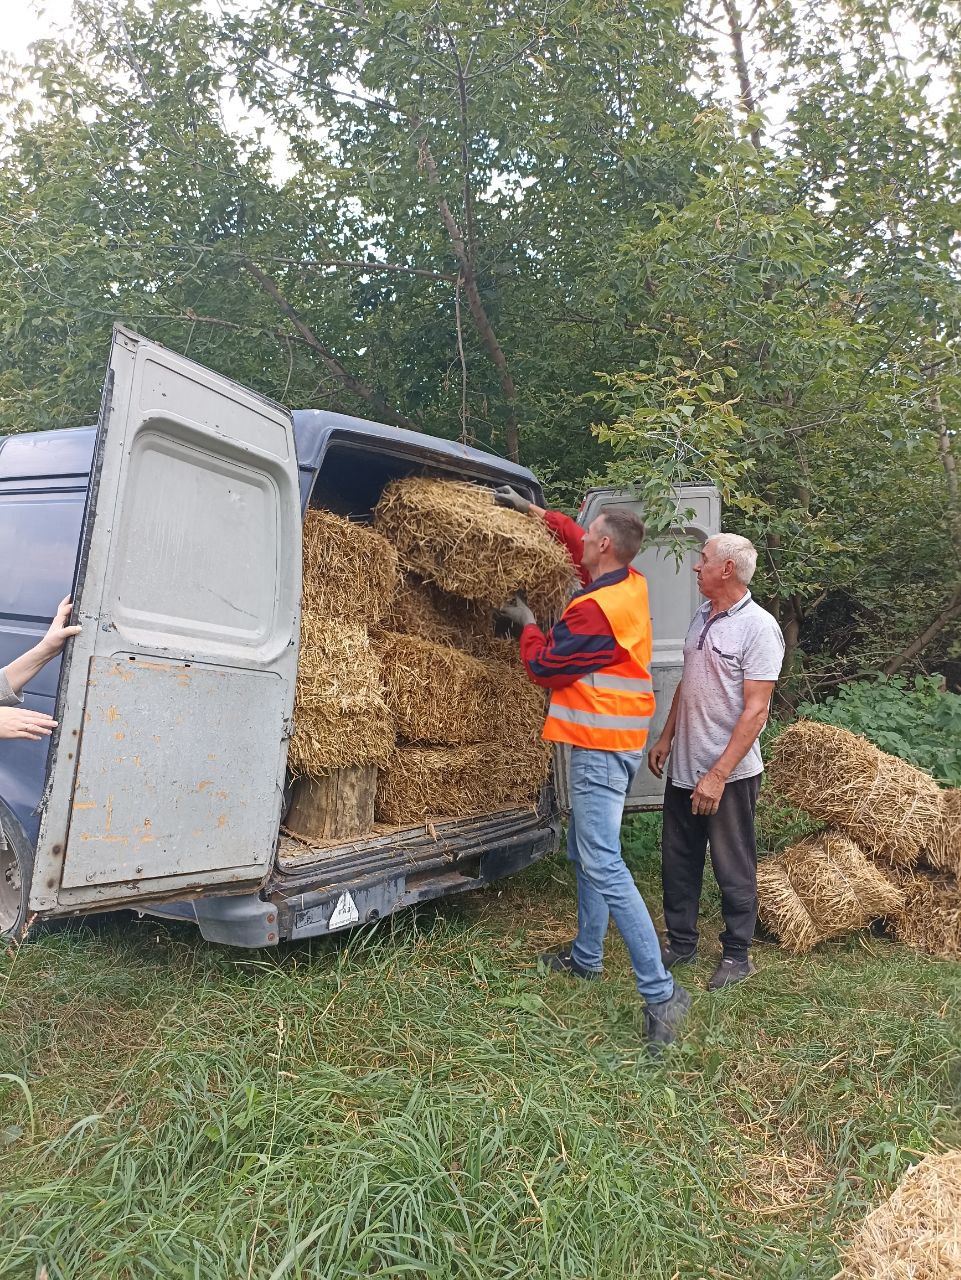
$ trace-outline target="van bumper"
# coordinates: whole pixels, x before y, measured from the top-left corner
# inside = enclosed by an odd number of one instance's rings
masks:
[[[561,819],[550,799],[536,810],[514,810],[473,820],[439,823],[429,829],[421,827],[326,850],[298,846],[284,840],[271,878],[259,893],[208,897],[143,906],[142,914],[193,922],[207,941],[246,948],[272,946],[283,940],[320,936],[383,918],[404,907],[478,888],[521,870],[558,848]]]

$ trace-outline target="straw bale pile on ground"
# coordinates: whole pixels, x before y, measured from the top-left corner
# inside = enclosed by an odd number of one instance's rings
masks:
[[[844,729],[802,720],[782,732],[774,742],[770,757],[768,778],[775,791],[809,815],[839,828],[866,852],[896,865],[913,866],[941,826],[944,808],[941,791],[931,777],[903,761],[883,752],[863,738]]]
[[[844,1266],[834,1280],[957,1280],[961,1275],[961,1151],[950,1151],[942,1154],[928,1155],[908,1171],[895,1191],[866,1217],[842,1255]]]
[[[311,510],[306,514],[303,532],[303,609],[322,618],[338,617],[362,622],[369,626],[376,625],[389,606],[398,584],[398,553],[389,541],[370,529],[325,511]]]
[[[364,626],[338,618],[324,617],[306,608],[302,614],[301,643],[294,714],[294,733],[289,746],[288,765],[294,775],[318,777],[333,769],[354,765],[386,762],[393,748],[395,737],[394,723],[381,692],[379,663]]]
[[[926,865],[949,872],[961,879],[961,788],[942,790],[944,810],[940,826],[932,835],[923,852],[923,860]]]
[[[540,521],[495,505],[492,490],[473,484],[411,476],[388,484],[375,510],[375,527],[396,545],[404,566],[454,595],[500,607],[520,589],[526,590],[529,604],[537,616],[546,619],[559,613],[575,584],[571,559]]]
[[[887,924],[897,940],[920,951],[939,958],[961,960],[961,891],[957,878],[949,873],[918,868],[891,872],[903,896],[903,903],[900,909],[888,914]]]
[[[801,840],[777,856],[763,861],[758,868],[759,911],[763,924],[780,938],[784,948],[795,953],[806,952],[819,942],[853,932],[903,907],[903,897],[898,887],[866,858],[863,852],[841,832],[830,829]]]

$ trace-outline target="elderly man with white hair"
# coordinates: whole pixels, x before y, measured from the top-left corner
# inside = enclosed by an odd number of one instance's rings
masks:
[[[664,729],[648,756],[649,769],[659,778],[667,767],[662,836],[664,912],[667,936],[661,955],[667,970],[695,960],[698,941],[697,923],[707,845],[721,895],[725,927],[721,935],[722,959],[707,985],[712,991],[745,980],[755,972],[749,953],[757,916],[755,813],[763,766],[758,739],[768,717],[770,701],[783,661],[784,640],[776,619],[754,601],[748,588],[756,567],[757,553],[749,539],[725,532],[708,539],[694,568],[705,601],[695,615],[685,639],[683,672]]]

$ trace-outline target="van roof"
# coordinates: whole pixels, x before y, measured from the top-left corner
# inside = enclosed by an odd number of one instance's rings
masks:
[[[321,410],[296,410],[292,413],[299,465],[303,468],[318,467],[329,443],[335,439],[360,443],[364,441],[386,441],[397,450],[416,455],[440,457],[463,466],[474,473],[502,477],[509,475],[539,489],[533,473],[494,454],[450,440],[346,415]],[[96,433],[93,425],[0,436],[0,481],[55,478],[86,477],[90,470]]]

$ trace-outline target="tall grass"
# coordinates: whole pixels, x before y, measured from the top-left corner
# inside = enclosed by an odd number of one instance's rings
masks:
[[[538,977],[531,954],[570,928],[573,898],[566,866],[545,864],[499,890],[342,938],[253,955],[215,948],[177,927],[120,916],[93,927],[50,932],[1,960],[0,1061],[0,1088],[0,1277],[126,1278],[464,1277],[473,1280],[712,1277],[830,1277],[838,1240],[881,1185],[891,1184],[914,1154],[958,1138],[959,971],[866,935],[801,961],[761,946],[757,980],[717,997],[702,991],[710,960],[689,976],[699,986],[689,1036],[659,1064],[644,1055],[639,1006],[620,944],[612,941],[606,980],[591,985]],[[656,902],[651,824],[644,821],[632,834],[634,868]],[[716,897],[709,895],[706,935],[717,934]]]

